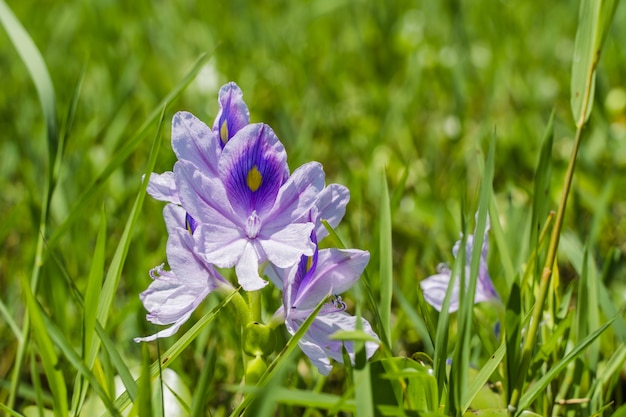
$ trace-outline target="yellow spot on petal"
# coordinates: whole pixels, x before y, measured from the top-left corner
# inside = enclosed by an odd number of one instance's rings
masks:
[[[229,138],[229,134],[227,120],[225,119],[222,124],[220,128],[220,137],[223,144],[225,144],[227,143]]]
[[[307,260],[306,268],[306,272],[310,271],[310,270],[312,266],[313,257],[308,257]]]
[[[249,170],[247,177],[247,184],[250,190],[254,192],[258,190],[262,183],[262,176],[256,165],[254,165],[252,169]]]

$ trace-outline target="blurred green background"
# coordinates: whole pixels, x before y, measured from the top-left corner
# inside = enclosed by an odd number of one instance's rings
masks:
[[[331,0],[285,1],[93,1],[8,1],[44,56],[56,89],[60,119],[64,118],[82,69],[85,76],[75,121],[67,141],[59,184],[53,196],[49,231],[61,224],[82,192],[190,69],[203,51],[212,54],[196,79],[168,109],[156,171],[170,170],[175,159],[168,142],[171,116],[178,110],[188,110],[210,125],[217,111],[217,91],[224,82],[235,81],[242,89],[253,121],[269,123],[287,148],[291,169],[312,159],[323,163],[328,181],[349,186],[353,200],[338,233],[351,245],[372,251],[371,275],[376,290],[379,204],[383,169],[387,176],[392,197],[395,280],[409,301],[415,303],[418,281],[433,273],[438,262],[451,260],[451,247],[459,235],[462,201],[475,202],[483,150],[494,131],[497,138],[494,188],[505,233],[517,266],[528,256],[520,231],[527,227],[533,176],[543,133],[552,110],[556,111],[551,208],[555,208],[575,130],[568,101],[572,52],[578,14],[578,2],[488,1],[353,1]],[[626,7],[619,6],[598,70],[594,111],[585,134],[564,230],[583,242],[589,240],[601,269],[612,259],[607,280],[619,305],[624,307],[626,235]],[[45,128],[34,85],[4,31],[0,31],[0,216],[0,284],[6,309],[20,324],[24,309],[17,277],[31,275],[46,166]],[[85,288],[101,210],[104,205],[108,227],[107,254],[111,257],[139,188],[156,128],[156,123],[126,162],[107,181],[103,192],[94,199],[53,251],[58,263],[48,259],[41,279],[40,298],[45,305],[66,304],[66,309],[53,308],[55,321],[70,334],[81,334],[59,262],[80,290]],[[132,337],[150,333],[138,295],[149,283],[148,269],[165,261],[166,232],[161,217],[162,203],[147,198],[114,303],[116,310],[107,328],[129,357],[140,357]],[[399,308],[393,337],[395,350],[409,354],[424,347]],[[6,381],[16,350],[15,336],[0,319],[0,379]],[[490,255],[490,264],[496,287],[503,286],[496,252]],[[574,272],[564,262],[562,275],[569,279]],[[178,366],[194,368],[193,361]]]

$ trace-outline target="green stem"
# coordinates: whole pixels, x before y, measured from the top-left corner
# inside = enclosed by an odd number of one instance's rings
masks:
[[[233,297],[229,303],[234,306],[237,312],[237,317],[243,327],[244,326],[251,321],[251,310],[243,297],[238,290],[233,296]],[[224,289],[222,292],[223,295],[227,296],[231,294],[232,289]]]
[[[262,323],[262,307],[261,290],[256,290],[258,291],[253,291],[247,292],[248,296],[248,304],[250,312],[250,318],[249,322],[253,322]]]
[[[532,317],[527,333],[527,337],[522,350],[520,370],[516,382],[511,398],[509,406],[509,413],[514,414],[517,410],[517,406],[521,397],[521,394],[532,355],[534,349],[538,331],[541,320],[555,261],[568,198],[570,191],[576,163],[576,157],[581,143],[583,124],[578,124],[575,141],[567,170],[554,227],[552,231],[548,253],[544,266],[541,278],[538,298],[534,306]]]

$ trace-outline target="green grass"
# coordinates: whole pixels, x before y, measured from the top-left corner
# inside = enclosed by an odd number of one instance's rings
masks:
[[[244,409],[278,415],[409,415],[503,407],[518,388],[520,406],[539,415],[587,415],[624,409],[626,250],[626,108],[625,71],[626,8],[614,1],[583,15],[579,2],[417,2],[337,1],[220,2],[0,1],[0,156],[0,287],[0,405],[9,415],[70,414],[94,409],[159,414],[161,398],[178,398],[184,414],[222,416]],[[372,256],[361,284],[343,298],[385,337],[385,346],[368,366],[336,367],[327,378],[318,374],[282,327],[278,327],[279,350],[288,346],[256,388],[241,385],[244,372],[240,330],[230,298],[211,295],[176,336],[142,347],[131,339],[154,332],[137,295],[151,282],[147,271],[166,260],[162,203],[145,196],[142,174],[171,170],[170,119],[177,110],[188,110],[210,124],[216,113],[218,87],[231,79],[241,87],[253,121],[269,123],[286,147],[291,170],[312,159],[323,163],[327,182],[344,183],[352,192],[345,218],[326,243],[369,250]],[[437,314],[423,299],[418,282],[434,273],[438,262],[454,263],[451,250],[460,233],[483,227],[488,212],[491,220],[489,270],[504,307],[464,302],[458,314]],[[577,130],[585,121],[553,274],[548,284],[539,328],[528,355],[528,373],[518,374],[548,249],[566,173]],[[264,289],[262,317],[267,320],[281,303],[278,290]],[[173,370],[186,390],[171,389],[158,379],[165,367]],[[577,95],[591,78],[595,93],[587,104]],[[464,278],[473,286],[479,253],[472,253],[472,270]],[[594,50],[605,41],[597,69]],[[378,390],[377,403],[362,400]],[[501,337],[490,336],[497,321]]]

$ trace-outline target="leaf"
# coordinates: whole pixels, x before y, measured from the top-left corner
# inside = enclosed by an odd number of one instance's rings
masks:
[[[470,384],[463,401],[463,407],[462,411],[465,412],[470,406],[475,398],[488,381],[492,374],[493,374],[504,358],[506,351],[506,345],[504,340],[499,347],[476,375]]]
[[[392,231],[391,212],[388,187],[384,170],[382,174],[380,217],[380,244],[379,248],[380,254],[379,274],[380,280],[380,305],[379,309],[385,337],[386,336],[385,344],[391,348],[391,310],[393,279]]]
[[[573,360],[588,346],[600,336],[611,324],[616,319],[613,318],[587,337],[573,349],[564,356],[560,361],[553,365],[549,371],[540,379],[528,388],[528,389],[522,396],[519,402],[518,410],[524,410],[530,406],[530,405],[539,394],[544,392],[548,384]]]
[[[574,45],[574,54],[572,62],[571,96],[570,102],[574,120],[578,129],[582,128],[588,119],[592,109],[595,86],[595,75],[603,44],[614,16],[617,0],[581,0],[579,12],[579,22]]]
[[[50,330],[44,321],[44,316],[33,294],[30,286],[25,276],[21,275],[20,279],[28,310],[31,320],[33,334],[38,346],[48,383],[53,395],[55,416],[63,417],[68,415],[67,391],[66,384],[61,370],[56,368],[59,359],[51,339],[49,332]]]

